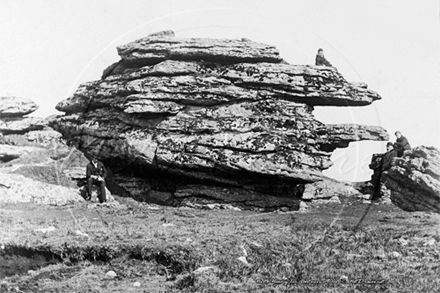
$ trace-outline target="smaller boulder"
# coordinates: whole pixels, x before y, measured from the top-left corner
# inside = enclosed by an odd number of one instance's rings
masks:
[[[117,277],[117,274],[113,271],[109,271],[106,273],[106,277],[109,278],[113,279],[113,278]]]
[[[0,97],[0,117],[21,117],[28,114],[32,113],[38,109],[38,105],[29,99],[11,96],[4,97]]]
[[[347,183],[340,182],[331,180],[324,180],[304,185],[305,187],[301,200],[331,199],[338,196],[342,196],[347,197],[360,195],[360,192],[351,185]]]
[[[404,156],[393,161],[391,169],[387,172],[386,185],[391,191],[391,199],[394,204],[407,211],[432,211],[440,214],[440,151],[434,147],[419,146],[405,152]]]

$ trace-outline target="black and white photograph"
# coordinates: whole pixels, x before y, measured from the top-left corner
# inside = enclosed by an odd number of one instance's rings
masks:
[[[1,0],[0,5],[0,292],[171,292],[315,292],[338,293],[367,292],[440,292],[440,3],[436,0],[171,0],[74,0]]]

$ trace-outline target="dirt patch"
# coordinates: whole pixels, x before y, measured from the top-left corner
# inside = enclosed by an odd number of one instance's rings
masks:
[[[31,270],[37,270],[48,265],[56,263],[60,261],[59,258],[47,252],[34,252],[21,248],[8,248],[0,254],[0,279],[9,276],[24,274],[26,274]]]

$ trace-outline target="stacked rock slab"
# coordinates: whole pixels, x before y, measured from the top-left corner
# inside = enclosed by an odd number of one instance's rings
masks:
[[[26,116],[36,110],[38,106],[31,100],[17,97],[0,97],[0,202],[31,202],[39,204],[64,205],[83,201],[79,193],[77,184],[66,175],[65,171],[77,166],[82,166],[85,174],[85,165],[89,161],[76,148],[67,146],[61,138],[61,134],[50,128],[46,119]]]
[[[305,184],[322,180],[322,171],[332,165],[330,157],[334,148],[345,147],[352,141],[369,140],[388,140],[388,134],[380,127],[347,124],[327,125],[316,120],[312,113],[314,106],[366,106],[381,97],[362,83],[348,83],[336,69],[328,67],[288,64],[280,57],[277,49],[272,46],[253,42],[247,39],[232,40],[226,39],[178,38],[170,30],[147,37],[117,48],[122,60],[105,69],[102,79],[82,84],[73,96],[57,104],[57,109],[66,113],[53,121],[52,126],[75,143],[82,152],[97,154],[116,174],[115,179],[128,195],[152,201],[151,192],[155,190],[167,192],[171,202],[193,199],[234,202],[235,197],[240,204],[261,207],[261,202],[269,202],[271,207],[278,205],[296,209]],[[267,200],[268,196],[284,198],[282,200]],[[247,196],[251,197],[248,202],[242,198]],[[134,178],[139,184],[132,184]]]
[[[42,119],[34,117],[30,117],[26,116],[26,115],[31,113],[38,109],[38,106],[32,101],[28,99],[18,97],[10,96],[0,97],[0,135],[9,134],[22,134],[34,130],[40,130],[44,128],[47,123]]]
[[[432,211],[440,214],[440,151],[434,147],[418,146],[410,151],[406,151],[403,157],[394,159],[392,166],[387,175],[386,185],[391,191],[391,200],[396,205],[407,211]]]

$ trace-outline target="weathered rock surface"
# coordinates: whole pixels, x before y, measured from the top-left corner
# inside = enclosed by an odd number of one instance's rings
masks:
[[[47,121],[41,118],[35,117],[11,117],[7,118],[0,118],[0,133],[5,134],[23,134],[30,131],[35,130],[42,130],[47,125]]]
[[[28,99],[18,97],[10,96],[0,97],[0,118],[9,117],[20,117],[32,113],[38,109],[38,105],[32,101]]]
[[[4,162],[5,163],[18,158],[26,154],[28,154],[32,152],[37,152],[41,149],[33,147],[17,146],[6,145],[0,144],[0,162]]]
[[[73,96],[59,103],[57,109],[67,114],[51,121],[52,126],[85,153],[95,153],[116,175],[116,181],[126,192],[147,197],[154,190],[172,194],[177,201],[187,198],[181,191],[190,186],[192,191],[184,194],[206,196],[210,186],[216,191],[207,196],[219,201],[229,201],[233,197],[242,198],[242,193],[252,199],[244,202],[252,202],[255,194],[267,197],[266,204],[271,207],[277,202],[270,197],[283,197],[278,200],[280,205],[294,208],[298,205],[284,202],[300,197],[303,184],[323,180],[321,171],[331,166],[330,155],[335,148],[347,146],[351,141],[370,140],[388,140],[388,134],[380,127],[357,125],[326,125],[316,120],[312,114],[313,106],[366,106],[381,97],[362,83],[348,83],[336,69],[327,67],[285,64],[275,47],[246,40],[183,39],[174,37],[174,33],[168,31],[151,36],[117,48],[122,60],[105,70],[103,79],[82,84]],[[222,187],[234,190],[232,197],[218,191]],[[134,178],[143,184],[131,184]]]
[[[0,188],[1,202],[32,202],[44,204],[65,204],[84,200],[80,196],[80,184],[66,175],[64,171],[76,167],[82,167],[85,177],[85,167],[88,161],[84,155],[74,147],[67,145],[59,133],[47,126],[48,121],[40,118],[23,116],[38,107],[32,101],[21,99],[7,99],[3,107],[8,115],[0,115]]]
[[[309,201],[319,199],[329,199],[336,196],[349,197],[358,196],[361,194],[352,184],[341,182],[334,180],[327,179],[325,180],[316,182],[305,185],[305,188],[303,193],[301,199]]]
[[[403,157],[394,159],[392,166],[387,175],[386,185],[391,191],[391,199],[394,204],[407,211],[431,211],[440,213],[440,151],[434,147],[419,146],[414,148],[410,151],[406,151]]]
[[[14,174],[0,173],[0,203],[8,203],[29,202],[41,204],[61,206],[63,205],[72,204],[83,201],[77,190],[58,185],[54,185],[31,179],[19,174]]]
[[[45,145],[49,145],[55,141],[57,141],[61,140],[62,136],[59,132],[52,130],[40,130],[38,131],[30,131],[26,133],[26,137],[28,141],[34,141],[40,144]]]
[[[186,186],[177,190],[174,195],[185,204],[185,201],[194,201],[199,202],[201,201],[206,204],[218,202],[225,203],[234,203],[246,209],[250,207],[259,208],[264,208],[268,209],[273,208],[286,207],[293,210],[299,209],[299,203],[296,197],[292,196],[289,198],[272,196],[248,190],[244,190],[240,188],[225,188],[209,186],[196,185],[194,186]]]

